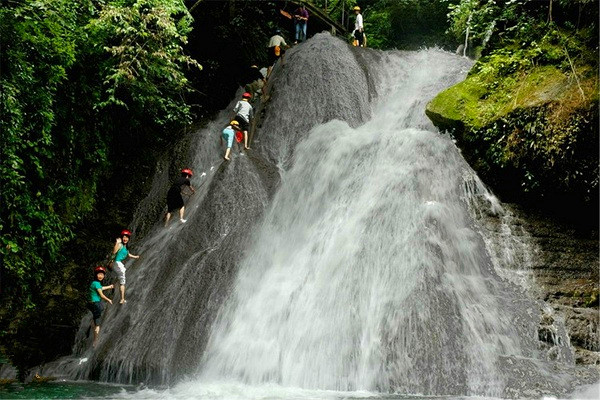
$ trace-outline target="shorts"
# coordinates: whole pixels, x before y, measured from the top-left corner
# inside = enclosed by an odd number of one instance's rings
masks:
[[[167,195],[167,200],[168,212],[170,213],[183,207],[184,205],[184,201],[181,195],[181,191],[178,187],[174,189],[170,189]]]
[[[268,50],[268,59],[269,65],[273,65],[283,54],[284,51],[281,47],[280,54],[281,55],[275,55],[275,47],[269,47]]]
[[[244,118],[239,115],[237,115],[234,119],[238,122],[241,130],[244,131],[248,131],[249,126],[249,122],[247,122]]]
[[[232,147],[235,134],[230,133],[223,131],[222,134],[223,139],[226,140],[227,143],[227,147],[230,148]]]
[[[125,275],[126,269],[124,265],[121,261],[115,261],[113,270],[117,275],[119,282],[120,285],[125,285],[126,283],[126,277]]]
[[[92,312],[94,324],[97,326],[99,326],[100,319],[103,311],[103,305],[101,301],[97,302],[92,302],[88,303],[87,308]]]
[[[364,32],[360,32],[359,30],[355,30],[354,35],[355,39],[358,41],[358,45],[361,46],[363,45],[364,36]]]

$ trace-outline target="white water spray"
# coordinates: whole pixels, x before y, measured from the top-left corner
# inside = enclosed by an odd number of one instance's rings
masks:
[[[386,76],[380,83],[381,96],[371,121],[355,129],[337,120],[317,127],[297,148],[292,169],[283,175],[283,183],[240,269],[232,298],[222,311],[210,339],[201,370],[202,380],[234,379],[253,385],[269,383],[313,389],[354,390],[440,394],[501,394],[505,383],[497,363],[501,356],[531,356],[526,337],[534,335],[535,325],[516,327],[513,321],[526,319],[504,296],[512,294],[512,288],[496,275],[483,241],[474,228],[467,206],[472,192],[465,190],[465,178],[478,181],[450,140],[433,131],[423,114],[424,103],[447,84],[448,77],[461,71],[448,69],[448,54],[429,50],[409,57],[388,56]]]

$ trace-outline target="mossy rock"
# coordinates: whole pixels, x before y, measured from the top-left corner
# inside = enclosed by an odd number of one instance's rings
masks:
[[[511,50],[503,49],[478,61],[463,81],[441,92],[427,105],[426,114],[439,129],[452,133],[467,160],[487,184],[491,185],[498,194],[511,201],[518,201],[523,196],[529,199],[551,199],[553,205],[566,200],[574,209],[584,203],[588,209],[598,206],[598,77],[595,66],[583,64],[566,68],[563,61],[553,65],[536,64],[525,58],[532,52],[525,50]],[[559,46],[553,54],[567,54]]]
[[[569,90],[572,85],[569,81],[569,77],[555,67],[543,66],[519,75],[519,79],[512,77],[499,78],[490,82],[488,77],[486,81],[477,75],[471,75],[464,81],[447,89],[439,94],[427,105],[426,114],[440,129],[454,131],[461,129],[472,131],[480,129],[520,108],[530,108],[542,106],[556,100],[559,95]]]

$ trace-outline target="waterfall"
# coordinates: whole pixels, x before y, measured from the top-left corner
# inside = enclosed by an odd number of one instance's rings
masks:
[[[424,116],[425,105],[436,93],[463,79],[472,62],[436,49],[409,52],[356,49],[323,33],[289,51],[270,78],[271,98],[248,155],[235,154],[231,163],[219,162],[218,134],[230,116],[225,110],[212,124],[193,133],[188,159],[196,172],[193,184],[203,188],[187,202],[188,223],[165,230],[158,221],[136,249],[143,259],[128,269],[128,304],[109,307],[103,321],[99,347],[91,354],[85,333],[90,316],[83,320],[75,353],[68,368],[69,376],[113,381],[173,383],[184,375],[188,378],[166,391],[144,390],[138,393],[143,398],[336,398],[398,393],[438,395],[527,396],[537,393],[563,393],[576,383],[566,335],[564,356],[559,364],[548,361],[537,339],[541,305],[506,275],[509,268],[519,269],[508,252],[509,233],[497,238],[483,234],[476,207],[501,215],[503,209],[468,166],[450,138],[439,133]],[[146,219],[155,220],[168,185],[167,162],[154,178],[154,188],[136,215],[136,229]]]
[[[467,64],[443,52],[431,50],[417,53],[389,53],[377,65],[388,72],[377,83],[378,98],[369,121],[355,128],[342,121],[331,121],[311,129],[309,136],[296,147],[293,166],[283,174],[281,185],[240,267],[232,294],[214,325],[199,373],[207,383],[218,379],[239,380],[252,386],[273,382],[284,386],[345,391],[359,390],[409,393],[502,395],[505,383],[500,358],[529,358],[535,355],[536,320],[532,318],[535,303],[519,295],[515,287],[498,276],[468,209],[469,197],[478,194],[465,190],[465,181],[476,178],[451,141],[433,130],[423,113],[425,103],[446,86],[460,79]]]

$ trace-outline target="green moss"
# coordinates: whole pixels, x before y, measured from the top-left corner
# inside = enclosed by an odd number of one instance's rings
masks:
[[[432,113],[440,115],[449,120],[460,122],[468,129],[479,129],[519,108],[540,106],[567,92],[569,85],[569,77],[557,68],[550,66],[543,66],[506,77],[485,73],[471,75],[464,81],[438,94],[427,106],[428,115]],[[443,129],[453,128],[450,126],[442,126]]]
[[[486,88],[479,82],[475,79],[470,78],[440,93],[428,104],[427,109],[428,116],[431,113],[442,116],[450,121],[455,121],[459,122],[467,127],[474,127],[482,125],[481,117],[478,108],[479,99],[483,97],[487,92]],[[446,128],[454,128],[450,126]]]
[[[482,58],[475,64],[464,81],[438,94],[427,106],[426,113],[436,126],[453,133],[467,160],[483,179],[501,194],[517,200],[520,193],[541,197],[558,194],[592,206],[598,197],[598,78],[596,65],[582,56],[577,64],[571,64],[566,45],[549,33],[541,42],[527,47],[513,43]]]

